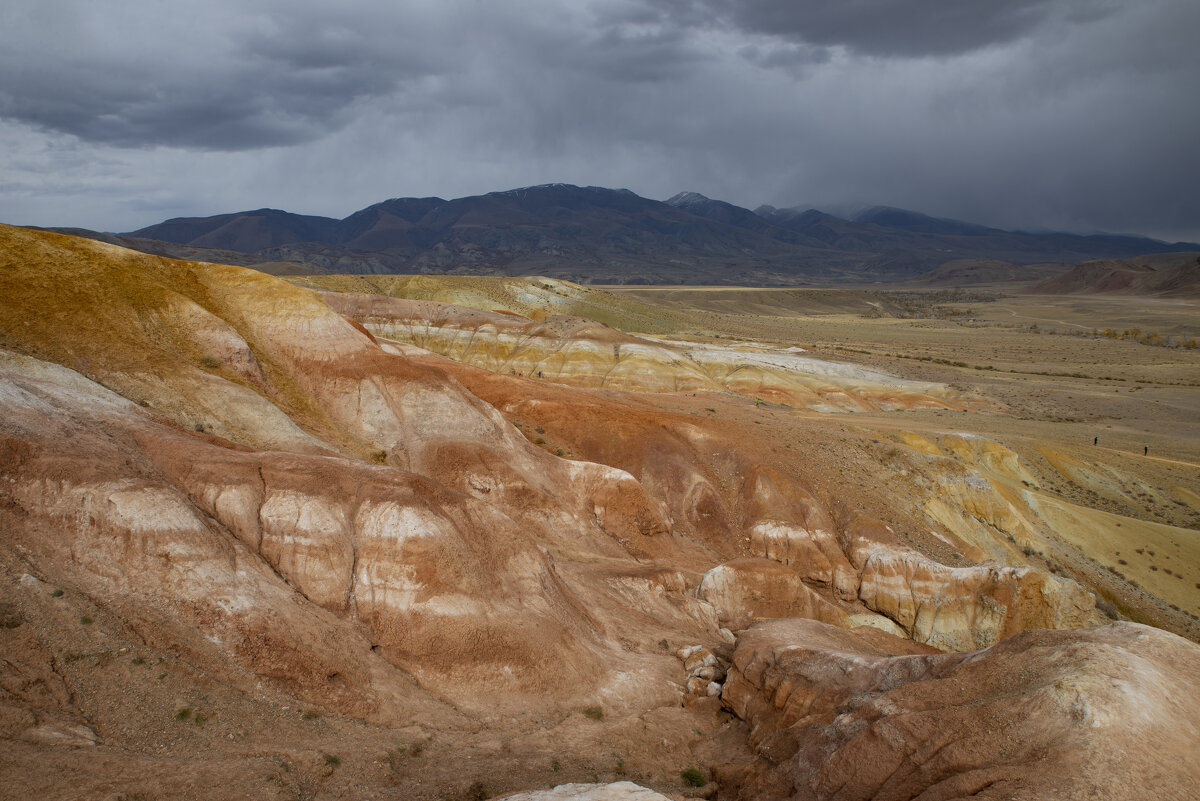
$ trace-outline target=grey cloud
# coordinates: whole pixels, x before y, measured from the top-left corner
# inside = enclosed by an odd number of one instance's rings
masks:
[[[622,82],[659,82],[680,78],[697,62],[708,60],[707,56],[697,51],[681,30],[660,24],[636,25],[617,23],[608,26],[597,33],[585,38],[567,51],[568,61],[574,68]]]
[[[832,56],[829,48],[801,44],[773,43],[768,45],[750,44],[738,49],[738,55],[747,61],[765,69],[781,68],[790,69],[802,69],[829,62]]]
[[[85,209],[94,206],[104,228],[128,231],[175,214],[210,214],[267,205],[338,217],[385,197],[470,194],[551,181],[626,187],[662,199],[687,188],[744,205],[843,202],[882,203],[1006,226],[1128,230],[1200,238],[1194,187],[1200,180],[1194,142],[1200,139],[1200,52],[1191,41],[1200,24],[1196,0],[1148,0],[1119,6],[1086,0],[799,2],[708,0],[484,0],[361,0],[352,4],[260,0],[250,12],[238,0],[211,0],[186,17],[164,16],[151,0],[127,0],[100,13],[82,0],[12,0],[0,6],[0,118],[0,184],[21,189],[0,197],[0,219],[89,226]]]
[[[0,35],[0,116],[94,142],[129,147],[163,145],[199,149],[236,150],[295,144],[313,140],[343,126],[356,101],[392,95],[406,82],[420,79],[436,68],[431,58],[423,60],[388,36],[403,20],[377,14],[343,23],[322,12],[297,12],[277,15],[270,25],[244,31],[200,30],[187,33],[195,38],[178,42],[139,40],[135,33],[121,46],[94,32],[89,25],[66,26],[58,32],[65,57],[39,57],[34,50],[37,32],[13,27]],[[88,6],[66,3],[63,13],[88,16]],[[225,11],[236,19],[234,9],[212,9],[214,17]]]

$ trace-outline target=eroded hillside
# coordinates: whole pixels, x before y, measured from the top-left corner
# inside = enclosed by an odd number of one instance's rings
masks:
[[[130,797],[473,798],[570,782],[628,779],[676,796],[698,775],[718,797],[791,797],[806,780],[815,799],[837,783],[797,766],[813,752],[797,717],[762,722],[780,687],[747,667],[782,636],[811,647],[785,666],[816,681],[861,646],[878,655],[919,654],[928,677],[953,684],[960,665],[990,677],[1024,665],[1048,682],[1071,681],[1088,714],[1055,716],[1053,725],[1083,737],[1098,719],[1119,742],[1138,736],[1120,700],[1084,681],[1090,658],[1074,656],[1148,637],[1157,645],[1144,659],[1168,682],[1187,684],[1200,649],[1181,637],[1112,619],[1126,617],[1197,639],[1200,555],[1186,506],[1200,490],[1183,465],[1143,470],[1023,431],[975,432],[1003,418],[1009,405],[960,382],[816,356],[808,343],[702,338],[708,315],[675,310],[655,320],[654,306],[543,279],[475,285],[473,298],[316,293],[243,268],[174,261],[88,240],[0,227],[0,574],[3,647],[0,762],[17,795],[62,798],[118,792]],[[1171,797],[1187,797],[1197,777],[1169,748],[1134,754]],[[963,758],[926,771],[963,788],[978,762]],[[949,694],[944,706],[988,738],[989,724]],[[1068,739],[1049,758],[1065,768],[1091,752]],[[1187,717],[1155,695],[1142,710],[1151,720]],[[1028,797],[1060,786],[1034,772],[1018,788]],[[1097,761],[1085,776],[1097,788],[1121,766]],[[873,759],[871,738],[836,746]],[[1010,771],[1042,757],[1029,751],[1014,755]],[[1006,692],[981,679],[977,700]]]

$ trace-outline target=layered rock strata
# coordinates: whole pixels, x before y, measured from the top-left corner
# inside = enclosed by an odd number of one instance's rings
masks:
[[[633,337],[579,317],[553,316],[536,321],[506,313],[480,311],[442,303],[340,293],[322,293],[331,307],[360,323],[377,336],[417,346],[458,361],[495,372],[533,376],[573,386],[645,392],[727,392],[827,413],[917,408],[964,408],[962,402],[945,386],[904,380],[853,365],[836,363],[807,356],[799,348],[771,348],[754,344],[720,345]]]

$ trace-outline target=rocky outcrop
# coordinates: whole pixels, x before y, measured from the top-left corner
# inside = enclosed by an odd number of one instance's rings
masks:
[[[855,514],[834,534],[832,520],[813,502],[807,514],[795,514],[801,522],[758,521],[750,530],[750,548],[766,558],[731,560],[705,573],[696,595],[714,606],[724,625],[737,629],[766,618],[803,617],[841,626],[870,625],[887,628],[887,624],[862,614],[868,610],[893,622],[907,637],[943,650],[962,651],[985,647],[1027,628],[1073,628],[1099,624],[1105,619],[1096,609],[1095,597],[1077,582],[1025,567],[1014,567],[991,563],[966,567],[948,567],[900,543],[886,524]]]
[[[758,761],[724,771],[724,787],[739,799],[807,799],[952,798],[1039,799],[1051,797],[1133,798],[1152,787],[1155,798],[1180,800],[1195,797],[1200,785],[1190,757],[1199,732],[1200,708],[1192,691],[1193,676],[1200,675],[1200,646],[1159,630],[1127,623],[1076,631],[1027,631],[977,653],[913,654],[914,644],[876,633],[869,638],[812,621],[778,620],[756,625],[740,637],[722,699],[750,725]]]
[[[1027,628],[1072,628],[1099,624],[1103,618],[1095,609],[1095,597],[1077,582],[1026,568],[989,564],[958,568],[944,566],[909,548],[899,547],[891,530],[879,523],[856,518],[848,528],[850,562],[860,571],[859,599],[870,609],[892,619],[914,640],[946,650],[964,651],[987,646]]]
[[[560,785],[552,789],[512,794],[497,797],[492,801],[560,801],[668,801],[667,797],[630,782],[625,781],[605,784],[584,784],[580,783]]]
[[[697,590],[698,597],[714,606],[723,625],[734,630],[743,628],[756,619],[786,617],[802,617],[820,620],[833,624],[842,624],[847,614],[805,583],[802,574],[796,569],[768,559],[745,558],[728,562],[713,568],[705,574]]]
[[[696,697],[720,697],[727,671],[727,662],[723,661],[710,648],[697,644],[680,648],[676,653],[688,674],[685,686],[686,695]]]
[[[858,571],[850,564],[836,532],[837,527],[826,508],[804,485],[781,474],[776,470],[759,466],[749,474],[743,486],[743,506],[749,523],[747,527],[750,553],[791,566],[805,579],[816,583],[831,591],[838,600],[853,600],[858,594]]]

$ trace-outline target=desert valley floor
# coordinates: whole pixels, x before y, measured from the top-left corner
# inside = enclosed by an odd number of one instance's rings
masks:
[[[0,799],[485,799],[573,783],[631,782],[667,796],[729,799],[1200,798],[1200,696],[1200,348],[1200,303],[1182,298],[1029,295],[1002,284],[959,290],[866,288],[590,287],[544,278],[306,276],[282,279],[239,267],[170,260],[72,237],[0,225]],[[620,784],[605,798],[657,798]]]

